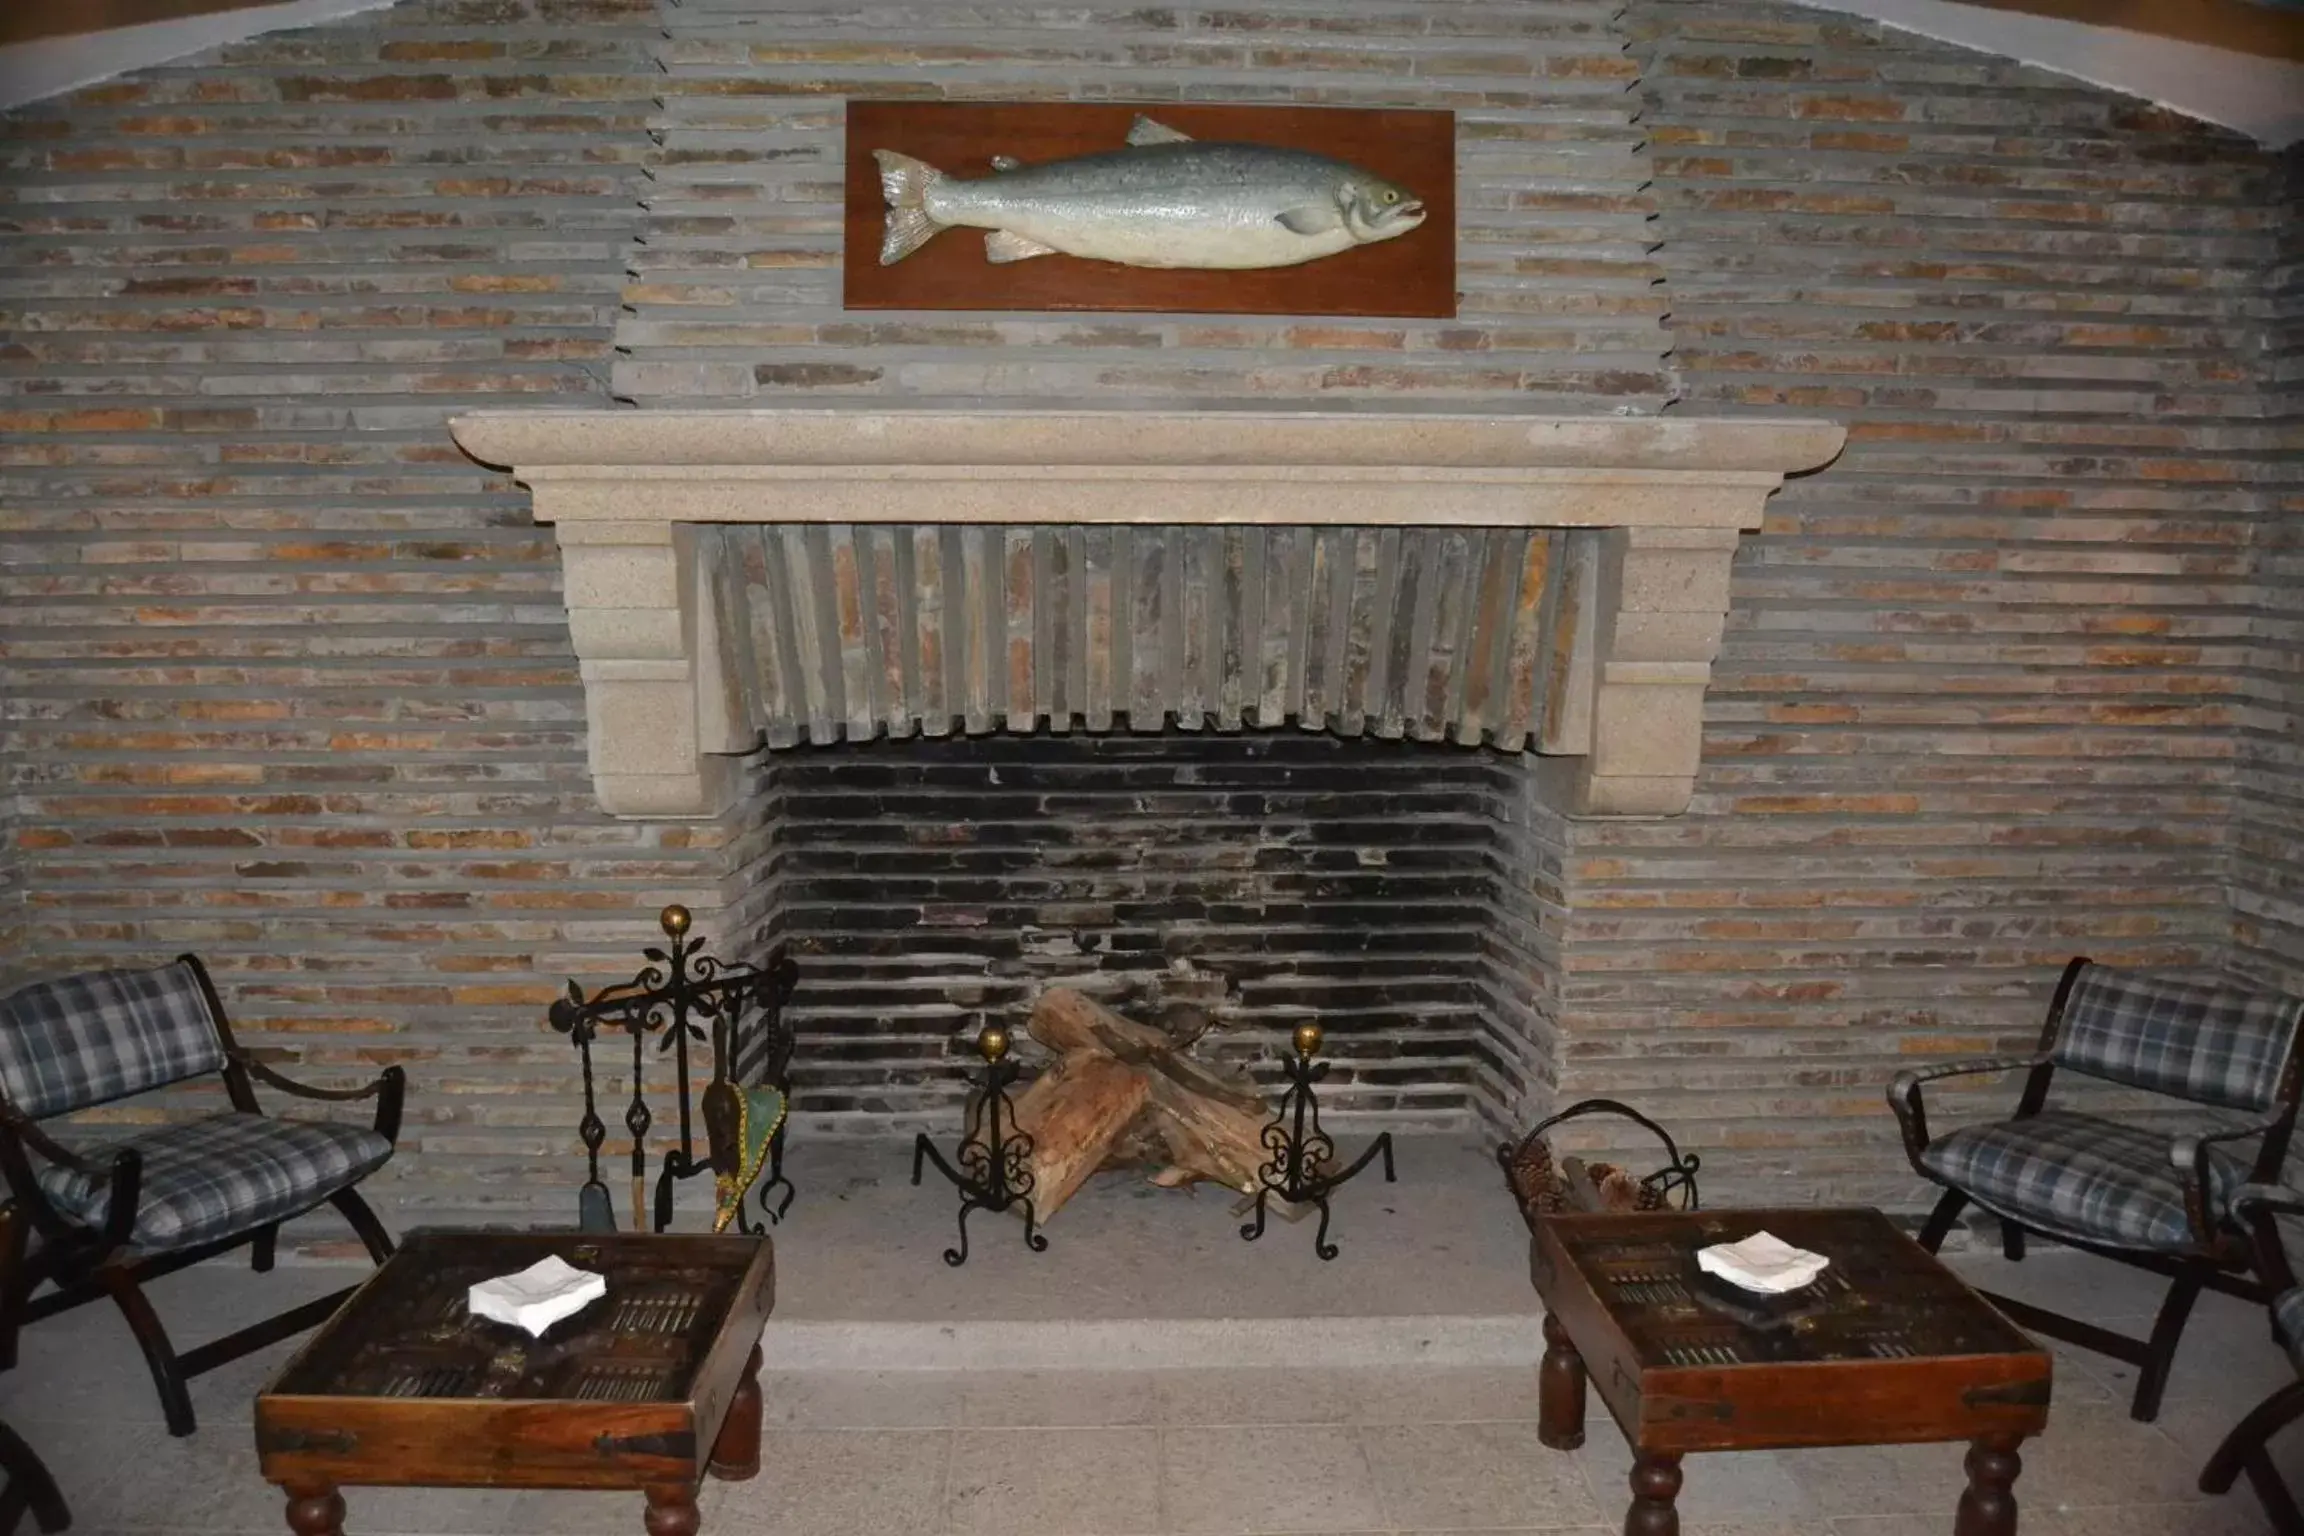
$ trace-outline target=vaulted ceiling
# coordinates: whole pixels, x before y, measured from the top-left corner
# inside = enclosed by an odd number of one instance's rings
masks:
[[[2000,54],[2158,102],[2279,146],[2304,138],[2304,0],[1820,0],[1798,2],[1858,14],[1952,43]],[[0,7],[0,108],[276,28],[309,25],[388,4],[386,0],[14,0]]]

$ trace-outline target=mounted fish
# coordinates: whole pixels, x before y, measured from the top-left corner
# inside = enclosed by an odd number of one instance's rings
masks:
[[[1410,191],[1349,163],[1312,152],[1247,143],[1199,141],[1139,114],[1127,136],[1127,147],[1028,166],[1006,155],[994,158],[991,176],[955,177],[918,159],[886,149],[874,150],[887,211],[879,264],[899,263],[948,227],[984,228],[987,260],[1003,264],[1056,253],[1136,267],[1242,270],[1293,266],[1405,235],[1425,222],[1425,205]]]

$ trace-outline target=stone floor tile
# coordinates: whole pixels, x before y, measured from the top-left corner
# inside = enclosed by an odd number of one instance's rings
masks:
[[[1349,1430],[1271,1426],[1188,1427],[1164,1426],[1161,1430],[1161,1495],[1168,1530],[1193,1536],[1245,1536],[1249,1533],[1359,1532],[1385,1530],[1369,1467]]]
[[[1147,1427],[1037,1429],[1028,1434],[992,1429],[963,1429],[953,1436],[946,1513],[950,1536],[1137,1536],[1162,1530],[1160,1431]]]
[[[771,1430],[764,1432],[762,1475],[747,1482],[715,1485],[707,1497],[714,1536],[830,1536],[849,1531],[884,1536],[936,1536],[944,1530],[944,1500],[953,1432],[948,1430]]]
[[[2049,1433],[2025,1443],[2020,1452],[2024,1464],[2016,1486],[2020,1499],[2029,1494],[2031,1502],[2086,1505],[2189,1502],[2203,1497],[2196,1488],[2200,1461],[2156,1425],[2136,1423],[2120,1406],[2053,1409]]]
[[[1537,1373],[1533,1366],[1494,1368],[1466,1367],[1454,1368],[1385,1367],[1347,1373],[1354,1378],[1344,1396],[1353,1421],[1366,1424],[1534,1420],[1538,1413]]]
[[[1778,1452],[1779,1462],[1825,1517],[1916,1515],[1947,1523],[1965,1484],[1964,1444],[1847,1447]]]
[[[1139,1371],[1047,1370],[986,1373],[958,1372],[958,1424],[972,1428],[1023,1427],[1100,1427],[1155,1424],[1161,1420],[1161,1398],[1152,1373]]]
[[[554,1536],[636,1536],[643,1528],[646,1505],[644,1495],[635,1492],[605,1491],[524,1490],[504,1496],[495,1502],[497,1517],[492,1529],[504,1536],[525,1533]],[[709,1482],[699,1494],[699,1504],[704,1513],[704,1532],[716,1530],[713,1516],[718,1496]],[[347,1527],[363,1531],[366,1527]]]
[[[1675,1505],[1685,1522],[1819,1523],[1824,1516],[1816,1501],[1773,1452],[1746,1452],[1687,1456],[1682,1463],[1683,1486]],[[1608,1435],[1591,1435],[1577,1460],[1601,1510],[1620,1515],[1632,1499],[1628,1481],[1633,1456],[1610,1425]]]
[[[863,1372],[763,1370],[761,1377],[765,1423],[780,1427],[815,1429],[902,1429],[951,1427],[958,1424],[961,1379],[958,1373],[901,1371]]]
[[[1406,1528],[1489,1527],[1601,1523],[1604,1517],[1573,1457],[1541,1446],[1534,1423],[1494,1422],[1489,1423],[1364,1426],[1355,1430],[1373,1475],[1379,1504],[1387,1520]]]
[[[1281,1424],[1340,1425],[1353,1421],[1361,1408],[1368,1372],[1342,1370],[1232,1369],[1196,1369],[1152,1372],[1161,1423],[1185,1427]]]
[[[1996,1238],[1976,1251],[1947,1256],[1946,1263],[1971,1285],[2093,1321],[2151,1316],[2157,1309],[2168,1285],[2165,1277],[2126,1264],[2039,1241],[2031,1242],[2026,1260],[2012,1264],[2002,1257]]]
[[[2252,1499],[2179,1504],[2136,1504],[2072,1508],[2040,1508],[2034,1505],[2020,1505],[2021,1536],[2269,1536],[2270,1526]]]

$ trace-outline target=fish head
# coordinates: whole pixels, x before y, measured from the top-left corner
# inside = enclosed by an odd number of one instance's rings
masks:
[[[1357,243],[1371,243],[1396,237],[1417,228],[1427,216],[1424,204],[1405,189],[1368,173],[1358,172],[1344,180],[1338,191],[1339,208],[1346,228]]]

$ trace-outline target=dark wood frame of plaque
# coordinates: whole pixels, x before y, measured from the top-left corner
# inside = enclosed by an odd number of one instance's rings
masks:
[[[852,101],[847,104],[843,300],[847,309],[1159,312],[1453,318],[1456,313],[1456,179],[1454,118],[1452,112],[1179,104],[931,103]],[[980,230],[950,229],[892,267],[878,264],[885,211],[872,150],[895,149],[960,177],[986,176],[995,153],[1037,163],[1120,147],[1139,112],[1196,138],[1265,144],[1331,155],[1398,183],[1426,204],[1426,223],[1408,234],[1295,266],[1239,271],[1141,268],[1058,255],[995,265],[986,260]]]

